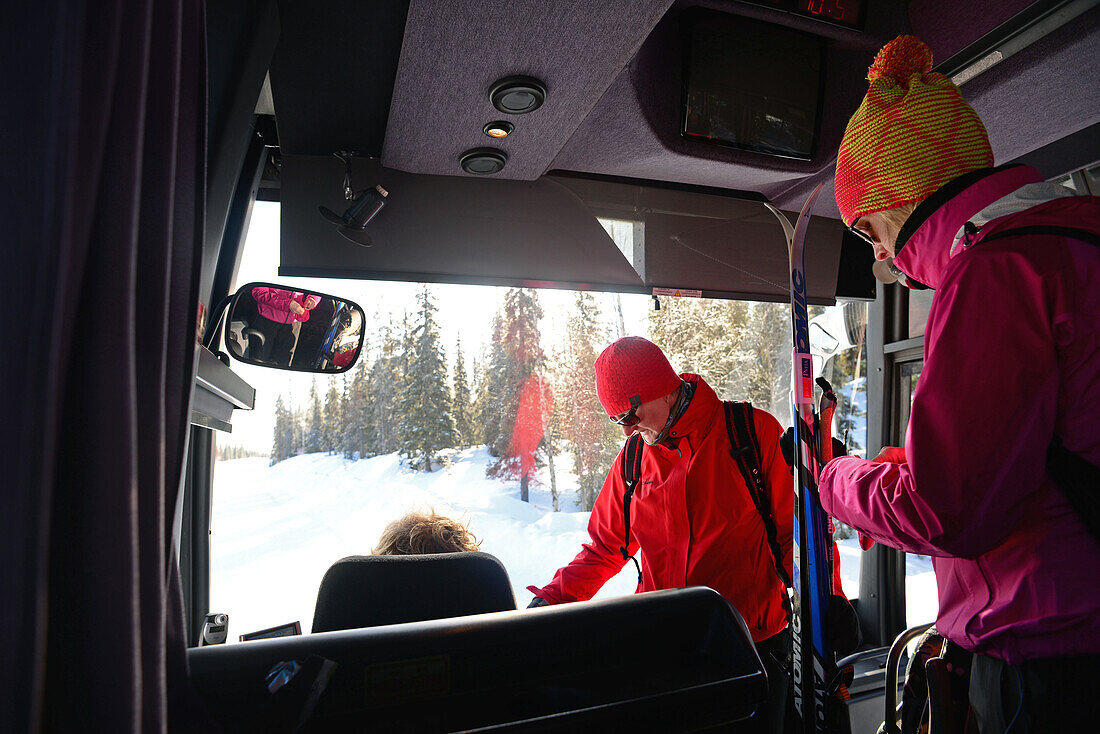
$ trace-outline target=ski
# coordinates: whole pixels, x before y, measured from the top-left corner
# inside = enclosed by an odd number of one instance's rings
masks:
[[[815,734],[836,730],[841,705],[828,689],[837,678],[836,661],[825,634],[824,624],[832,594],[832,546],[828,520],[818,500],[817,485],[821,465],[818,447],[825,435],[814,407],[814,381],[809,339],[806,282],[804,268],[804,246],[812,206],[820,190],[820,184],[808,198],[789,237],[793,337],[792,384],[792,414],[795,451],[795,510],[793,559],[792,640],[793,693],[798,733]]]

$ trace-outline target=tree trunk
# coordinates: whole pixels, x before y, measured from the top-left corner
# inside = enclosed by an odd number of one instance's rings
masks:
[[[524,502],[529,502],[529,490],[528,492],[529,475],[525,473],[521,478],[520,491],[520,499]]]
[[[618,334],[619,338],[626,336],[625,322],[622,308],[621,297],[620,293],[614,293],[614,299],[617,316]]]
[[[548,438],[546,445],[548,460],[548,466],[550,475],[553,512],[559,512],[559,506],[558,493],[556,482],[556,476],[554,464],[553,437],[552,429],[548,431]]]

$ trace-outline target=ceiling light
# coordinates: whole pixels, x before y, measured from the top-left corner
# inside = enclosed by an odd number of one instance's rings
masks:
[[[494,121],[486,124],[483,128],[483,132],[488,136],[499,139],[506,137],[514,130],[514,125],[506,121]]]
[[[490,101],[499,111],[509,114],[521,114],[530,112],[542,105],[546,96],[546,87],[542,82],[535,78],[523,76],[514,76],[500,79],[490,87],[489,92]]]
[[[479,175],[493,174],[502,170],[508,158],[504,152],[493,148],[478,148],[465,151],[459,158],[461,167],[468,173]]]

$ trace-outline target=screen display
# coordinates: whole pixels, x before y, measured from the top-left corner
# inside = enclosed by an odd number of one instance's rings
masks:
[[[860,28],[863,3],[862,0],[796,0],[795,12],[804,16],[827,21],[855,28]]]
[[[812,158],[816,144],[824,62],[824,41],[820,38],[786,28],[712,11],[685,12],[686,57],[681,132],[686,137],[771,155],[807,160]]]

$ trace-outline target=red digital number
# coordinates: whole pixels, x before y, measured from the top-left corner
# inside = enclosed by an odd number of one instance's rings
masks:
[[[844,3],[839,0],[806,0],[805,4],[800,3],[800,7],[803,7],[806,12],[813,15],[841,21],[845,20],[846,10]],[[855,12],[858,14],[858,4]]]

